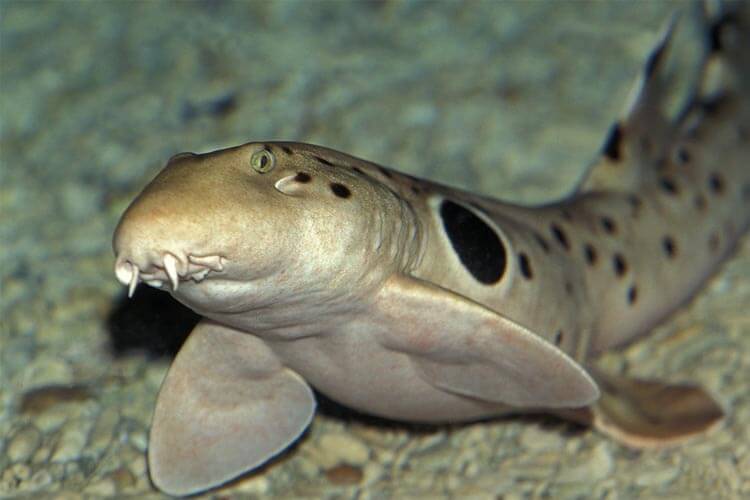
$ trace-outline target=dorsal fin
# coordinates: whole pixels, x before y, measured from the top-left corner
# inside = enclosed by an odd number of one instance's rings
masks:
[[[725,95],[722,86],[731,80],[722,71],[728,66],[745,74],[744,68],[738,67],[740,55],[721,46],[720,31],[736,15],[736,11],[728,10],[712,13],[701,10],[699,29],[702,33],[702,47],[693,47],[689,53],[675,54],[671,48],[678,16],[674,14],[663,29],[657,43],[651,52],[631,92],[631,97],[621,118],[615,121],[608,131],[599,154],[587,170],[576,191],[636,191],[645,184],[652,183],[666,162],[677,137],[686,131],[696,109],[704,107]],[[734,81],[735,88],[742,83]]]
[[[579,188],[582,191],[598,191],[605,190],[628,191],[635,190],[654,167],[662,153],[662,144],[670,139],[674,132],[674,126],[666,115],[663,107],[668,87],[668,76],[666,72],[666,61],[675,26],[676,16],[673,16],[662,31],[631,91],[631,96],[622,116],[610,126],[598,156],[590,166]]]

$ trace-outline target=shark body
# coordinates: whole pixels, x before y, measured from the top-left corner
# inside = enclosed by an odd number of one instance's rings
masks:
[[[342,403],[374,415],[413,421],[463,421],[519,412],[546,411],[591,425],[629,445],[639,447],[674,443],[712,427],[724,412],[701,387],[621,378],[602,373],[591,364],[598,353],[627,343],[644,334],[694,294],[750,227],[750,59],[743,52],[750,44],[747,13],[728,8],[704,19],[705,51],[697,63],[701,69],[682,106],[670,114],[664,108],[670,81],[666,69],[673,28],[669,26],[650,56],[629,106],[609,131],[601,151],[576,190],[562,200],[535,207],[514,205],[420,179],[323,147],[291,142],[256,142],[205,154],[184,153],[174,157],[127,209],[115,233],[116,276],[133,291],[139,282],[162,288],[206,318],[193,331],[170,368],[158,398],[149,445],[150,473],[157,487],[173,495],[190,494],[216,486],[271,459],[304,432],[316,410],[311,386]]]

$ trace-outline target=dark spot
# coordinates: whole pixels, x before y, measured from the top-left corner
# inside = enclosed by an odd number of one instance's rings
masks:
[[[713,232],[715,233],[712,233],[709,239],[708,244],[709,249],[711,252],[715,252],[719,249],[720,243],[720,238],[718,234],[719,233]]]
[[[613,268],[615,273],[618,277],[622,277],[627,271],[627,264],[624,257],[619,253],[615,253],[612,260]]]
[[[338,183],[330,183],[330,187],[332,191],[337,197],[348,199],[351,195],[351,191],[345,185]]]
[[[713,193],[718,195],[723,193],[725,188],[723,178],[717,173],[712,173],[709,177],[709,187]]]
[[[523,276],[529,281],[533,276],[533,274],[528,256],[524,253],[519,253],[519,265]]]
[[[196,106],[198,109],[198,114],[204,114],[219,117],[227,115],[237,108],[237,96],[234,94],[226,94]]]
[[[679,146],[675,152],[675,160],[678,164],[682,165],[687,164],[690,160],[690,154],[687,149],[683,146]]]
[[[311,176],[308,174],[304,172],[299,172],[295,175],[294,180],[301,183],[307,183],[311,181]]]
[[[728,11],[723,13],[720,17],[713,22],[706,32],[706,44],[710,52],[718,52],[724,50],[723,31],[727,25],[736,24],[738,15],[736,11]]]
[[[334,164],[326,159],[316,155],[312,155],[313,159],[324,165],[330,166],[334,166]]]
[[[641,207],[642,205],[642,200],[636,195],[632,194],[628,196],[628,201],[633,209],[637,209]]]
[[[715,115],[731,101],[726,94],[714,94],[716,95],[709,96],[699,100],[696,104],[700,110],[702,110],[707,115]]]
[[[420,194],[421,192],[421,190],[417,186],[412,184],[410,187],[412,192],[416,195]]]
[[[616,224],[615,224],[614,220],[607,216],[603,216],[600,220],[601,225],[605,232],[609,234],[615,234],[617,230]]]
[[[237,105],[237,95],[230,93],[212,100],[206,103],[206,111],[209,115],[220,116],[228,115],[236,109]]]
[[[356,172],[362,175],[367,175],[358,167],[355,166],[351,168]]]
[[[699,211],[703,211],[706,209],[707,205],[706,198],[700,193],[695,196],[694,200],[694,204],[695,208]]]
[[[678,189],[676,184],[674,180],[667,177],[662,177],[659,181],[660,188],[667,194],[674,195],[678,194]]]
[[[538,244],[546,254],[550,252],[550,247],[548,243],[539,233],[535,232],[533,234]]]
[[[723,50],[723,45],[722,41],[721,32],[722,26],[720,22],[717,22],[710,26],[707,33],[707,42],[708,48],[710,52],[718,52]]]
[[[93,398],[95,396],[90,389],[83,385],[48,385],[28,390],[22,394],[20,404],[20,413],[36,415],[51,410],[57,410],[58,405],[69,403],[81,403]]]
[[[362,468],[343,463],[326,470],[325,473],[326,477],[330,483],[340,486],[352,486],[360,483],[364,477],[364,473]]]
[[[562,209],[561,212],[561,214],[565,220],[570,221],[572,221],[573,217],[571,212],[567,209]]]
[[[647,80],[651,78],[655,73],[661,61],[664,54],[667,43],[664,41],[653,50],[649,56],[644,67],[644,73]]]
[[[563,335],[564,335],[562,330],[558,330],[554,335],[553,341],[555,345],[559,346],[561,343],[563,339]]]
[[[201,102],[187,102],[182,106],[181,116],[184,121],[189,121],[204,116],[220,118],[229,114],[235,110],[237,106],[237,95],[230,93],[216,98]]]
[[[465,268],[480,282],[488,285],[498,282],[503,276],[506,266],[506,252],[501,240],[491,227],[469,210],[458,204],[445,199],[441,204],[440,213],[444,227],[453,248]]]
[[[627,298],[628,304],[632,305],[636,302],[638,293],[635,285],[631,285],[628,290],[627,293]]]
[[[377,167],[381,174],[390,179],[394,176],[393,175],[390,171],[385,168],[381,166],[379,166]]]
[[[597,259],[597,254],[596,250],[592,245],[587,243],[584,247],[584,252],[585,258],[587,263],[592,266],[596,263]]]
[[[568,295],[572,295],[574,291],[574,289],[572,284],[570,281],[566,281],[564,286],[565,290]]]
[[[550,227],[552,233],[554,237],[559,243],[561,246],[567,250],[570,248],[570,245],[566,234],[561,227],[553,223]]]
[[[293,155],[293,150],[289,147],[285,145],[279,145],[280,149],[286,154],[289,155]]]
[[[621,125],[619,123],[615,123],[611,126],[602,148],[602,152],[606,157],[615,162],[621,160],[621,145],[623,137],[623,133]]]
[[[677,250],[675,240],[670,236],[665,236],[662,240],[662,247],[664,252],[666,256],[670,258],[675,258]]]

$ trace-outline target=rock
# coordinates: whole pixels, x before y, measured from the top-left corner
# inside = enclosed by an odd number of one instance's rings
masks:
[[[45,489],[55,481],[55,480],[50,472],[46,470],[40,470],[34,473],[27,483],[27,490],[38,490]],[[59,484],[55,484],[51,489],[55,489],[59,488]]]
[[[613,467],[613,460],[608,448],[610,447],[605,441],[596,445],[586,458],[582,461],[571,467],[563,467],[558,481],[562,483],[576,483],[578,482],[590,484],[607,477],[610,473]]]
[[[54,462],[64,462],[70,460],[78,459],[86,443],[91,423],[82,419],[75,419],[67,422],[60,432],[60,436],[51,459]]]
[[[350,435],[341,433],[334,434],[326,434],[321,437],[317,446],[317,458],[322,467],[329,468],[343,463],[355,466],[360,466],[365,464],[369,457],[369,449],[359,440]]]
[[[136,484],[136,478],[132,472],[126,467],[122,466],[117,469],[110,474],[112,480],[114,484],[117,491],[122,491],[132,487]]]
[[[89,442],[88,449],[94,453],[99,454],[103,453],[108,447],[114,438],[115,429],[120,419],[120,415],[116,408],[108,408],[100,413],[89,438]]]
[[[326,470],[325,474],[329,482],[335,485],[342,486],[349,486],[359,484],[362,480],[364,476],[364,472],[361,468],[346,464],[340,464]]]
[[[41,444],[42,438],[41,432],[34,426],[28,425],[16,432],[10,440],[6,451],[7,455],[11,462],[27,462],[38,448]]]
[[[269,479],[265,476],[261,475],[255,475],[242,480],[237,483],[236,491],[242,495],[240,496],[253,495],[264,495],[269,491],[270,485]]]
[[[85,488],[84,492],[88,495],[96,497],[113,497],[116,493],[116,487],[114,482],[110,479],[106,479],[93,482]]]
[[[635,480],[636,484],[643,487],[665,485],[671,482],[679,475],[680,471],[679,467],[669,467],[667,468],[660,468],[650,469],[643,472],[639,473]]]
[[[537,425],[529,425],[520,433],[520,444],[524,449],[537,451],[551,449],[559,449],[562,445],[562,437],[559,429],[545,429]]]

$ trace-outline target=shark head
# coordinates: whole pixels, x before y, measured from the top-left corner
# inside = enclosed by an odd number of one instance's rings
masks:
[[[280,143],[251,143],[206,154],[181,153],[171,158],[165,167],[132,203],[121,218],[114,235],[115,273],[119,281],[128,287],[131,295],[140,282],[171,292],[179,300],[202,314],[243,312],[299,303],[314,307],[362,289],[363,282],[377,281],[379,275],[396,267],[405,242],[393,238],[394,231],[381,224],[388,212],[402,209],[396,197],[347,166],[324,159],[325,150],[310,146],[302,148]]]

